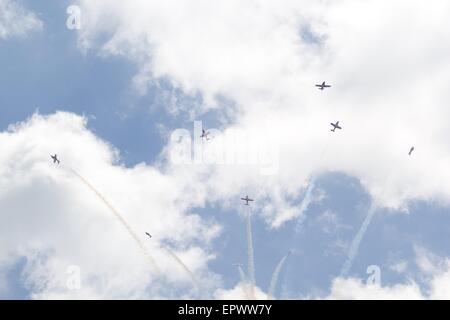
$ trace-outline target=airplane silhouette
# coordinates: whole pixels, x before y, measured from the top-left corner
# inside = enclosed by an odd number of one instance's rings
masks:
[[[254,201],[254,200],[249,198],[247,194],[245,198],[242,198],[240,199],[247,202],[243,205],[249,205],[249,201]]]
[[[332,86],[330,85],[326,85],[325,81],[321,84],[316,84],[315,86],[319,88],[319,90],[324,90],[324,88],[328,88]]]
[[[333,132],[335,132],[336,129],[341,129],[343,128],[339,126],[339,122],[338,120],[335,124],[333,123],[330,124],[333,126],[333,129],[330,130]]]
[[[51,154],[51,158],[53,159],[53,163],[57,163],[60,164],[60,160],[58,160],[56,153],[53,157]]]
[[[202,135],[200,136],[203,140],[205,138],[206,140],[210,140],[208,136],[210,133],[204,129],[202,129]]]

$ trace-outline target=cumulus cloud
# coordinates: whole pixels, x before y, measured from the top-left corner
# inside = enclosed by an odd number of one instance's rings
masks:
[[[208,270],[208,262],[215,257],[209,249],[209,243],[220,233],[220,227],[213,221],[203,219],[192,209],[203,201],[201,197],[192,195],[199,193],[186,176],[175,176],[162,172],[154,167],[142,164],[129,169],[121,165],[119,152],[88,130],[85,118],[69,113],[59,112],[49,116],[35,115],[27,121],[11,126],[8,131],[0,133],[0,143],[2,150],[0,157],[0,229],[3,239],[0,245],[0,273],[4,273],[9,266],[24,258],[26,262],[22,274],[24,284],[33,298],[135,298],[192,297],[198,296],[193,287],[189,276],[171,255],[166,252],[168,247],[201,280],[204,291],[218,284],[219,277]],[[69,170],[75,170],[99,190],[105,198],[116,209],[145,244],[147,253],[156,260],[161,273],[157,273],[123,225],[118,221],[103,202]],[[79,268],[81,288],[73,290],[66,284],[75,275],[70,272],[72,266]],[[61,166],[52,165],[50,156],[56,152],[61,160]],[[145,231],[153,235],[152,239],[146,238]]]
[[[387,2],[371,0],[361,2],[354,0],[313,2],[309,1],[284,1],[282,6],[276,1],[224,1],[213,4],[207,1],[178,2],[136,1],[132,4],[110,0],[90,1],[80,0],[85,22],[79,38],[80,48],[106,54],[127,56],[139,65],[138,84],[146,86],[164,79],[189,95],[201,94],[204,102],[197,111],[199,115],[209,108],[232,108],[228,105],[217,104],[217,98],[227,97],[237,112],[234,122],[223,128],[223,137],[232,129],[270,134],[277,143],[280,162],[276,178],[261,178],[258,172],[247,169],[239,170],[225,166],[215,168],[209,182],[214,190],[218,189],[222,198],[233,198],[243,189],[257,190],[261,199],[271,199],[258,208],[275,228],[303,213],[293,202],[304,194],[311,177],[326,172],[339,171],[358,178],[379,205],[405,210],[409,200],[435,200],[448,203],[450,199],[450,172],[445,168],[450,159],[447,130],[450,119],[447,105],[450,97],[446,86],[450,69],[448,41],[441,41],[450,37],[450,3],[440,0],[430,5],[421,1],[398,0]],[[344,130],[332,135],[328,129],[329,122],[341,120]],[[315,83],[324,80],[334,85],[328,91],[320,92],[313,87]],[[410,158],[407,154],[412,144],[417,148]]]
[[[418,280],[410,278],[407,282],[393,285],[372,284],[366,283],[363,280],[355,278],[337,278],[333,281],[330,294],[327,299],[362,299],[377,300],[381,299],[386,300],[402,300],[409,299],[416,300],[423,299],[446,300],[450,299],[450,259],[446,258],[441,258],[422,248],[416,248],[416,263],[419,269]],[[396,265],[397,272],[404,272],[405,267],[403,262]]]
[[[332,291],[329,299],[376,300],[414,300],[423,299],[423,297],[419,287],[416,283],[406,284],[400,284],[389,287],[384,287],[377,285],[368,285],[364,283],[359,279],[350,278],[348,279],[337,278],[332,285]]]
[[[82,296],[96,297],[143,296],[161,297],[170,295],[161,283],[165,281],[186,288],[189,279],[161,248],[169,244],[194,272],[207,274],[213,283],[215,277],[207,272],[207,263],[214,256],[199,244],[209,244],[220,228],[192,212],[193,207],[216,201],[227,207],[241,194],[247,193],[256,199],[255,211],[260,212],[273,228],[304,214],[297,201],[308,193],[308,182],[323,173],[338,171],[357,178],[374,199],[374,204],[405,210],[411,200],[440,201],[448,205],[450,198],[450,171],[446,169],[450,159],[447,131],[450,123],[448,80],[450,72],[449,50],[450,22],[450,4],[445,0],[436,0],[432,6],[419,0],[367,1],[348,0],[315,2],[287,0],[281,5],[275,0],[210,2],[206,0],[180,2],[135,0],[132,4],[108,0],[80,1],[84,27],[78,31],[80,48],[86,52],[127,56],[139,66],[134,82],[142,91],[162,81],[192,97],[201,94],[202,100],[193,112],[198,116],[212,108],[231,110],[236,114],[217,134],[215,141],[226,140],[241,131],[241,142],[249,131],[270,139],[277,153],[276,173],[262,176],[260,164],[174,165],[168,156],[173,140],[163,152],[161,165],[157,167],[141,164],[131,169],[120,165],[118,152],[87,130],[84,118],[61,113],[48,117],[36,116],[0,135],[5,151],[0,157],[0,184],[4,190],[0,199],[2,218],[12,222],[2,229],[8,240],[0,244],[0,262],[26,256],[28,260],[23,274],[35,297],[76,295],[63,288],[67,265],[80,265],[83,276]],[[147,248],[166,272],[164,280],[148,271],[148,266],[129,236],[92,193],[67,171],[49,165],[48,153],[60,153],[65,165],[74,168],[105,194],[139,233],[149,228],[157,235]],[[344,298],[352,289],[356,297],[400,296],[419,298],[424,296],[415,283],[378,288],[370,293],[361,281],[353,279],[336,279],[331,297]],[[440,281],[448,272],[432,269],[430,298],[444,296],[447,291]],[[328,129],[329,122],[341,120],[343,130],[332,134]],[[319,92],[313,85],[324,80],[333,85],[328,91]],[[8,1],[0,0],[0,5],[17,10],[5,12],[25,12]],[[29,17],[21,24],[29,27],[10,30],[30,30],[36,21]],[[3,18],[0,22],[0,35],[23,34],[23,31],[1,31]],[[231,292],[237,297],[242,290],[238,286]],[[413,144],[416,148],[412,156],[406,155]],[[226,148],[239,149],[239,145],[233,143]],[[227,290],[216,295],[227,296]],[[215,148],[212,142],[205,149]]]
[[[35,13],[29,11],[25,8],[18,2],[9,0],[0,0],[0,39],[6,39],[12,37],[17,36],[21,37],[26,35],[29,31],[38,30],[42,29],[44,23],[39,19]]]

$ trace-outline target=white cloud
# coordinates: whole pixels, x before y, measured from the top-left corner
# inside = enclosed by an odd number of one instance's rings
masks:
[[[267,293],[263,292],[259,287],[254,287],[252,292],[251,287],[247,284],[243,283],[239,283],[233,288],[228,290],[222,289],[218,289],[215,294],[215,298],[219,300],[259,300],[267,300],[268,298]]]
[[[0,0],[0,39],[5,39],[16,36],[20,37],[25,36],[28,32],[42,29],[44,23],[39,19],[35,13],[29,11],[23,7],[18,2],[9,0]]]
[[[389,287],[384,287],[377,285],[368,285],[364,283],[359,279],[350,278],[348,279],[343,279],[339,278],[334,280],[332,286],[332,291],[328,299],[363,300],[414,300],[423,299],[423,297],[419,287],[416,283],[404,284],[400,284]]]
[[[27,121],[11,127],[9,131],[0,133],[0,142],[2,149],[0,156],[0,231],[3,239],[0,244],[0,273],[19,258],[26,257],[26,265],[23,272],[24,283],[34,298],[129,298],[186,297],[195,295],[189,276],[163,247],[171,248],[197,277],[206,290],[217,285],[218,277],[208,270],[208,262],[215,257],[208,248],[211,240],[218,235],[220,228],[214,221],[208,221],[195,214],[192,208],[204,200],[195,194],[202,194],[191,182],[188,176],[166,174],[153,167],[141,164],[129,169],[120,165],[118,152],[87,129],[85,119],[73,114],[60,112],[47,117],[35,115]],[[157,263],[163,274],[157,274],[145,258],[133,239],[103,202],[71,172],[70,168],[75,170],[97,188],[120,213],[145,245],[148,252]],[[68,266],[79,266],[81,273],[81,289],[73,291],[67,289],[66,283],[69,278]],[[50,157],[52,153],[58,153],[62,166],[52,165]],[[146,230],[154,236],[151,240],[145,237]]]
[[[302,195],[310,177],[322,172],[339,171],[358,178],[379,204],[405,210],[409,200],[436,200],[448,203],[450,199],[450,171],[446,169],[450,158],[447,129],[450,125],[448,78],[450,67],[448,56],[450,45],[441,39],[450,37],[450,4],[444,0],[438,0],[431,5],[419,0],[397,0],[388,2],[369,0],[362,3],[356,0],[312,2],[308,1],[284,1],[282,6],[278,1],[224,1],[212,4],[208,1],[164,1],[137,1],[130,3],[106,0],[92,1],[81,0],[84,22],[79,41],[82,48],[89,51],[98,48],[102,54],[127,55],[139,65],[138,82],[144,86],[165,77],[188,94],[200,92],[206,101],[197,112],[215,106],[215,96],[224,96],[237,104],[236,122],[228,127],[270,134],[279,144],[279,174],[272,178],[261,178],[257,170],[232,168],[225,166],[214,168],[208,184],[223,199],[233,199],[243,190],[253,190],[259,198],[269,197],[271,201],[260,205],[265,217],[275,227],[302,214],[292,200]],[[345,129],[335,134],[329,132],[328,123],[339,119]],[[321,93],[312,85],[325,79],[334,86],[327,91]],[[407,154],[412,144],[417,148],[410,158]]]
[[[422,248],[416,248],[416,263],[419,268],[419,275],[421,285],[411,278],[405,283],[388,286],[369,284],[364,283],[361,279],[351,278],[337,278],[333,281],[330,294],[327,299],[363,299],[376,300],[380,299],[387,300],[414,299],[412,300],[425,299],[446,300],[450,299],[450,259],[436,256]],[[394,266],[399,272],[403,272],[407,265],[404,261]]]

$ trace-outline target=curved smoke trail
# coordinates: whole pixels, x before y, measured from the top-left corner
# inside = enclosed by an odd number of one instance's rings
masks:
[[[287,259],[291,254],[291,252],[290,251],[287,255],[282,258],[275,269],[273,274],[271,280],[268,292],[268,297],[269,299],[273,299],[275,290],[278,282],[279,275],[284,266],[285,263]]]
[[[68,168],[76,177],[92,191],[96,194],[99,199],[105,204],[119,221],[125,228],[138,245],[142,253],[158,274],[162,273],[154,260],[147,251],[146,247],[137,235],[125,220],[120,214],[106,199],[100,192],[83,177],[73,169]],[[201,290],[199,284],[195,276],[179,257],[169,249],[165,247],[163,247],[169,254],[183,269],[187,273],[191,279],[197,291]]]
[[[189,276],[190,277],[193,284],[197,291],[200,293],[200,288],[201,288],[197,279],[193,273],[184,263],[177,255],[168,248],[167,247],[163,247],[169,254],[183,269]]]
[[[353,240],[347,256],[347,258],[342,268],[340,273],[340,277],[346,276],[353,264],[354,259],[358,253],[361,242],[370,224],[372,219],[376,212],[377,208],[376,200],[372,200],[372,202],[367,215],[354,239]],[[386,179],[385,186],[389,185],[391,178],[392,172],[388,174]],[[382,193],[381,197],[383,196],[386,190],[386,186],[382,189]]]
[[[306,218],[304,214],[308,209],[312,201],[312,192],[315,186],[315,182],[316,178],[314,176],[310,181],[306,190],[305,195],[301,203],[299,211],[299,217],[295,230],[297,232],[299,232],[302,224],[305,219]]]
[[[158,274],[162,273],[154,260],[147,251],[146,247],[137,235],[120,214],[106,199],[101,193],[97,190],[84,178],[74,170],[70,168],[67,169],[74,174],[78,179],[92,191],[96,194],[96,195],[108,208],[114,215],[117,219],[125,228],[136,243],[139,246],[140,250],[147,260],[155,270]]]
[[[252,298],[254,297],[254,288],[256,283],[255,278],[255,274],[254,255],[254,251],[252,235],[252,228],[251,223],[250,210],[248,210],[247,215],[247,242],[248,248],[247,246],[248,264],[248,274],[251,286],[251,290]]]
[[[312,173],[314,174],[310,180],[307,188],[305,192],[305,195],[300,205],[299,214],[299,219],[297,220],[297,224],[294,230],[298,233],[300,230],[302,224],[306,218],[304,214],[308,209],[312,201],[312,193],[316,185],[317,173]],[[328,141],[324,146],[321,152],[320,151],[319,163],[322,164],[323,160],[324,160],[328,150],[330,144],[330,140],[328,140]]]
[[[361,242],[376,211],[376,205],[372,202],[367,215],[363,223],[358,232],[353,240],[347,256],[347,258],[341,270],[340,277],[342,277],[346,275],[352,266],[354,259],[358,253]]]

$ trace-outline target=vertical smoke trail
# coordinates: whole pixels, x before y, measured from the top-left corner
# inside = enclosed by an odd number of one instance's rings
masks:
[[[252,298],[254,297],[254,289],[256,281],[255,280],[255,273],[254,256],[254,252],[252,234],[252,228],[251,223],[250,210],[248,210],[247,215],[247,232],[248,254],[248,274],[251,286]]]
[[[246,275],[245,274],[244,270],[243,270],[241,265],[237,265],[241,283],[242,283],[244,287],[244,291],[247,299],[250,300],[252,299],[252,295],[249,289],[249,285],[250,285]]]
[[[189,276],[190,277],[193,284],[197,291],[200,292],[200,286],[198,281],[194,274],[191,271],[177,255],[168,248],[167,247],[163,247],[169,254],[183,269]]]
[[[376,211],[376,205],[372,202],[367,215],[364,221],[357,234],[353,240],[346,260],[341,270],[340,277],[346,276],[346,275],[352,266],[354,259],[358,253],[361,242]]]
[[[275,290],[278,282],[279,275],[288,257],[290,256],[291,252],[290,252],[285,256],[284,256],[276,267],[272,276],[268,292],[268,297],[269,299],[273,299]]]
[[[138,245],[142,253],[157,273],[160,273],[160,270],[154,260],[147,251],[146,247],[136,234],[124,219],[119,213],[105,198],[102,194],[93,187],[90,183],[74,170],[70,168],[67,169],[72,172],[78,179],[92,191],[93,191],[96,195],[108,208],[112,212],[119,222],[123,225],[130,235]]]
[[[247,282],[247,278],[245,274],[244,270],[243,270],[241,265],[237,265],[240,278],[240,280],[242,283],[246,283]]]

